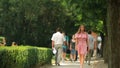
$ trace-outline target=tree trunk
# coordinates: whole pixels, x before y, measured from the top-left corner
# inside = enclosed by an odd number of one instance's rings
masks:
[[[109,47],[108,42],[108,36],[107,25],[106,18],[104,21],[104,28],[105,36],[103,42],[102,46],[103,44],[103,56],[105,63],[108,63],[108,59],[109,61],[108,56],[109,56],[108,53],[109,52],[108,47]]]
[[[120,49],[120,0],[109,0],[108,5],[108,19],[107,23],[108,33],[108,43],[110,47],[109,48],[110,53],[109,56],[109,64],[108,68],[120,68],[120,53],[119,55]]]
[[[109,52],[109,48],[110,46],[108,44],[108,36],[105,36],[105,40],[103,41],[104,45],[103,50],[103,54],[104,62],[107,63],[109,62],[109,58],[108,58],[110,53]]]

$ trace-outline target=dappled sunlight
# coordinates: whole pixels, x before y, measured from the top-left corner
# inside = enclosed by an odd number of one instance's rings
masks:
[[[103,58],[98,58],[92,57],[91,62],[91,64],[89,66],[88,64],[85,60],[84,64],[84,68],[108,68],[108,65],[104,63],[104,62]],[[49,67],[52,68],[80,68],[80,65],[79,60],[75,61],[76,62],[72,62],[68,60],[64,62],[59,63],[62,65],[60,66],[56,66],[53,60],[52,64],[53,65],[48,67],[49,68]],[[47,68],[47,67],[46,67],[46,68]]]

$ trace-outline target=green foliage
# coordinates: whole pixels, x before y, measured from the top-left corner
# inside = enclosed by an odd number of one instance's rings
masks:
[[[10,43],[14,41],[18,43],[18,44],[31,45],[49,45],[43,47],[49,47],[50,41],[52,35],[55,31],[57,27],[61,27],[66,31],[73,29],[75,28],[70,28],[68,27],[74,26],[74,22],[73,25],[70,21],[66,21],[71,19],[68,19],[71,17],[67,16],[66,9],[61,5],[61,1],[59,0],[35,0],[37,1],[29,0],[0,0],[0,33],[5,36],[7,40],[7,44],[10,45],[12,44]]]
[[[64,31],[70,35],[74,34],[77,30],[79,25],[81,24],[85,24],[88,30],[89,29],[97,29],[97,31],[103,31],[103,24],[100,24],[100,21],[103,21],[103,23],[105,22],[106,14],[106,2],[102,0],[98,1],[100,0],[34,0],[0,0],[0,33],[6,37],[7,41],[7,45],[11,45],[11,42],[15,41],[16,42],[19,44],[30,45],[48,45],[42,47],[50,47],[51,37],[57,27],[59,27],[63,28]]]
[[[1,55],[0,60],[0,68],[28,68],[33,67],[39,64],[40,65],[48,63],[51,63],[52,53],[51,49],[45,48],[34,47],[26,46],[14,46],[12,47],[0,47],[0,57]]]
[[[106,16],[107,18],[106,14],[107,12],[107,8],[106,4],[107,4],[106,0],[102,1],[104,0],[86,0],[82,1],[80,5],[80,9],[82,14],[82,18],[81,23],[85,23],[85,24],[88,28],[89,29],[95,29],[93,30],[103,32],[103,24],[104,23],[106,22]],[[102,23],[100,22],[104,22]]]

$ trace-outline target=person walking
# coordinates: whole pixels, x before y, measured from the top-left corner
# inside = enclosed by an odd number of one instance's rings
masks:
[[[97,44],[97,56],[100,57],[102,56],[101,51],[102,53],[101,49],[102,43],[102,39],[100,35],[97,37],[98,46]]]
[[[78,52],[80,59],[80,64],[81,68],[83,68],[83,64],[85,59],[85,55],[87,54],[87,49],[89,52],[88,39],[88,35],[86,31],[85,33],[85,26],[83,25],[81,25],[78,30],[79,31],[75,34],[76,44],[76,50],[78,50]]]
[[[75,61],[76,60],[76,56],[75,43],[75,35],[73,35],[71,40],[70,47],[71,54],[70,55],[71,61]]]
[[[94,50],[93,57],[96,58],[97,52],[97,33],[92,31],[92,34],[91,34],[94,38]]]
[[[57,53],[56,51],[55,58],[55,64],[59,66],[60,66],[61,56],[62,52],[62,48],[63,42],[65,45],[65,39],[62,33],[61,34],[61,29],[59,28],[57,28],[56,33],[54,33],[51,39],[52,41],[52,49],[56,49]]]
[[[65,39],[66,44],[63,43],[62,48],[62,53],[63,51],[62,56],[62,61],[64,62],[66,59],[67,47],[68,47],[67,42],[67,37],[65,33],[63,31],[62,33]]]
[[[85,61],[88,61],[88,65],[90,65],[91,57],[93,56],[94,48],[94,43],[95,41],[93,36],[91,35],[92,31],[89,31],[88,34],[88,39],[89,43],[88,41],[89,45],[88,43],[89,47],[89,51],[86,57],[87,60]]]

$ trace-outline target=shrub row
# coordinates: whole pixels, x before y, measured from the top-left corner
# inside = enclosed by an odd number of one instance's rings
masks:
[[[11,47],[0,47],[0,68],[31,68],[37,65],[39,65],[51,63],[52,53],[51,49],[47,48],[32,47],[30,46],[15,46]]]

